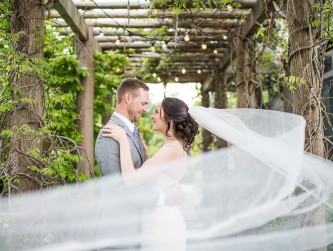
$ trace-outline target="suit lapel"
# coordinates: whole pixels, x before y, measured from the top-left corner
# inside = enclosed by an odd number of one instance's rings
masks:
[[[143,163],[145,159],[144,158],[143,148],[137,139],[136,141],[133,135],[133,132],[131,131],[130,130],[122,120],[116,116],[112,115],[110,120],[114,123],[124,128],[126,132],[127,135],[129,136],[140,155],[142,162]]]

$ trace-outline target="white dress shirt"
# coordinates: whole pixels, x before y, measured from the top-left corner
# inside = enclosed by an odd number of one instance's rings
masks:
[[[122,115],[116,112],[115,112],[112,114],[116,116],[120,119],[121,119],[130,130],[132,133],[134,130],[134,125],[135,127],[134,123],[132,123],[129,119]]]

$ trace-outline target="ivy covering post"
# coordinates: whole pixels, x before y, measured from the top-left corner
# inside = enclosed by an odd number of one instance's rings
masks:
[[[80,76],[80,82],[83,89],[78,93],[77,100],[77,111],[79,115],[78,123],[79,131],[83,137],[82,141],[80,145],[81,147],[80,154],[82,159],[79,163],[79,168],[80,172],[81,172],[89,177],[92,177],[94,173],[94,121],[93,117],[94,95],[94,59],[93,30],[90,25],[88,28],[88,40],[84,41],[76,40],[75,48],[77,56],[80,61],[82,67],[86,68],[88,71],[88,75]]]
[[[307,120],[305,150],[319,156],[324,156],[323,129],[323,118],[321,115],[321,93],[323,78],[323,49],[320,42],[322,30],[322,26],[320,23],[320,6],[317,6],[317,1],[311,0],[291,0],[287,2],[288,10],[289,46],[289,60],[290,74],[289,81],[294,82],[296,88],[293,99],[293,112],[302,115]]]
[[[293,112],[302,116],[306,119],[305,142],[305,151],[319,156],[324,157],[324,142],[323,119],[321,107],[322,103],[321,93],[323,78],[323,48],[321,48],[322,26],[320,18],[320,4],[315,0],[287,0],[287,20],[289,32],[289,61],[290,73],[289,82],[295,85],[296,89],[293,93],[292,104],[293,102]],[[314,223],[319,224],[325,222],[325,207],[322,206],[314,210],[311,219],[304,224],[310,225]],[[325,247],[319,250],[326,250]],[[311,186],[309,183],[305,185]]]
[[[36,168],[41,168],[42,166],[37,157],[43,152],[43,142],[41,138],[38,134],[39,129],[43,127],[43,104],[44,97],[43,80],[38,71],[42,70],[41,63],[43,57],[44,25],[44,14],[45,10],[43,0],[15,0],[13,3],[13,13],[11,21],[11,30],[17,39],[13,40],[14,56],[20,59],[18,63],[21,67],[17,67],[10,73],[12,77],[11,86],[13,91],[12,96],[13,103],[16,107],[10,113],[8,121],[8,129],[12,131],[10,142],[11,150],[9,153],[9,160],[11,173],[18,177],[20,181],[15,186],[17,190],[12,192],[33,190],[42,187],[41,182],[31,169]]]
[[[238,108],[257,108],[257,103],[255,93],[255,82],[256,84],[255,77],[256,74],[255,69],[256,62],[255,55],[255,40],[253,34],[243,39],[240,35],[237,39],[236,55],[237,59],[237,69],[236,76],[237,84],[237,88]]]

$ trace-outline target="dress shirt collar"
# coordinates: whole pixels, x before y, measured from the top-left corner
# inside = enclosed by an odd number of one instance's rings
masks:
[[[130,130],[131,131],[133,132],[134,131],[134,127],[135,125],[124,116],[116,112],[115,112],[112,114],[116,116],[120,119],[121,119]]]

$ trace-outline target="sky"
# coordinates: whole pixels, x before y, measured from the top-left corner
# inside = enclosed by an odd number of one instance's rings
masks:
[[[198,90],[200,89],[200,85],[196,83],[188,83],[184,84],[174,83],[168,83],[166,89],[166,96],[169,97],[175,97],[180,99],[184,101],[189,107],[194,105],[195,101],[200,101],[200,97],[196,97],[198,96]],[[163,85],[161,84],[148,84],[150,83],[146,84],[149,86],[150,90],[150,101],[152,104],[156,104],[160,103],[163,99],[165,90]]]

